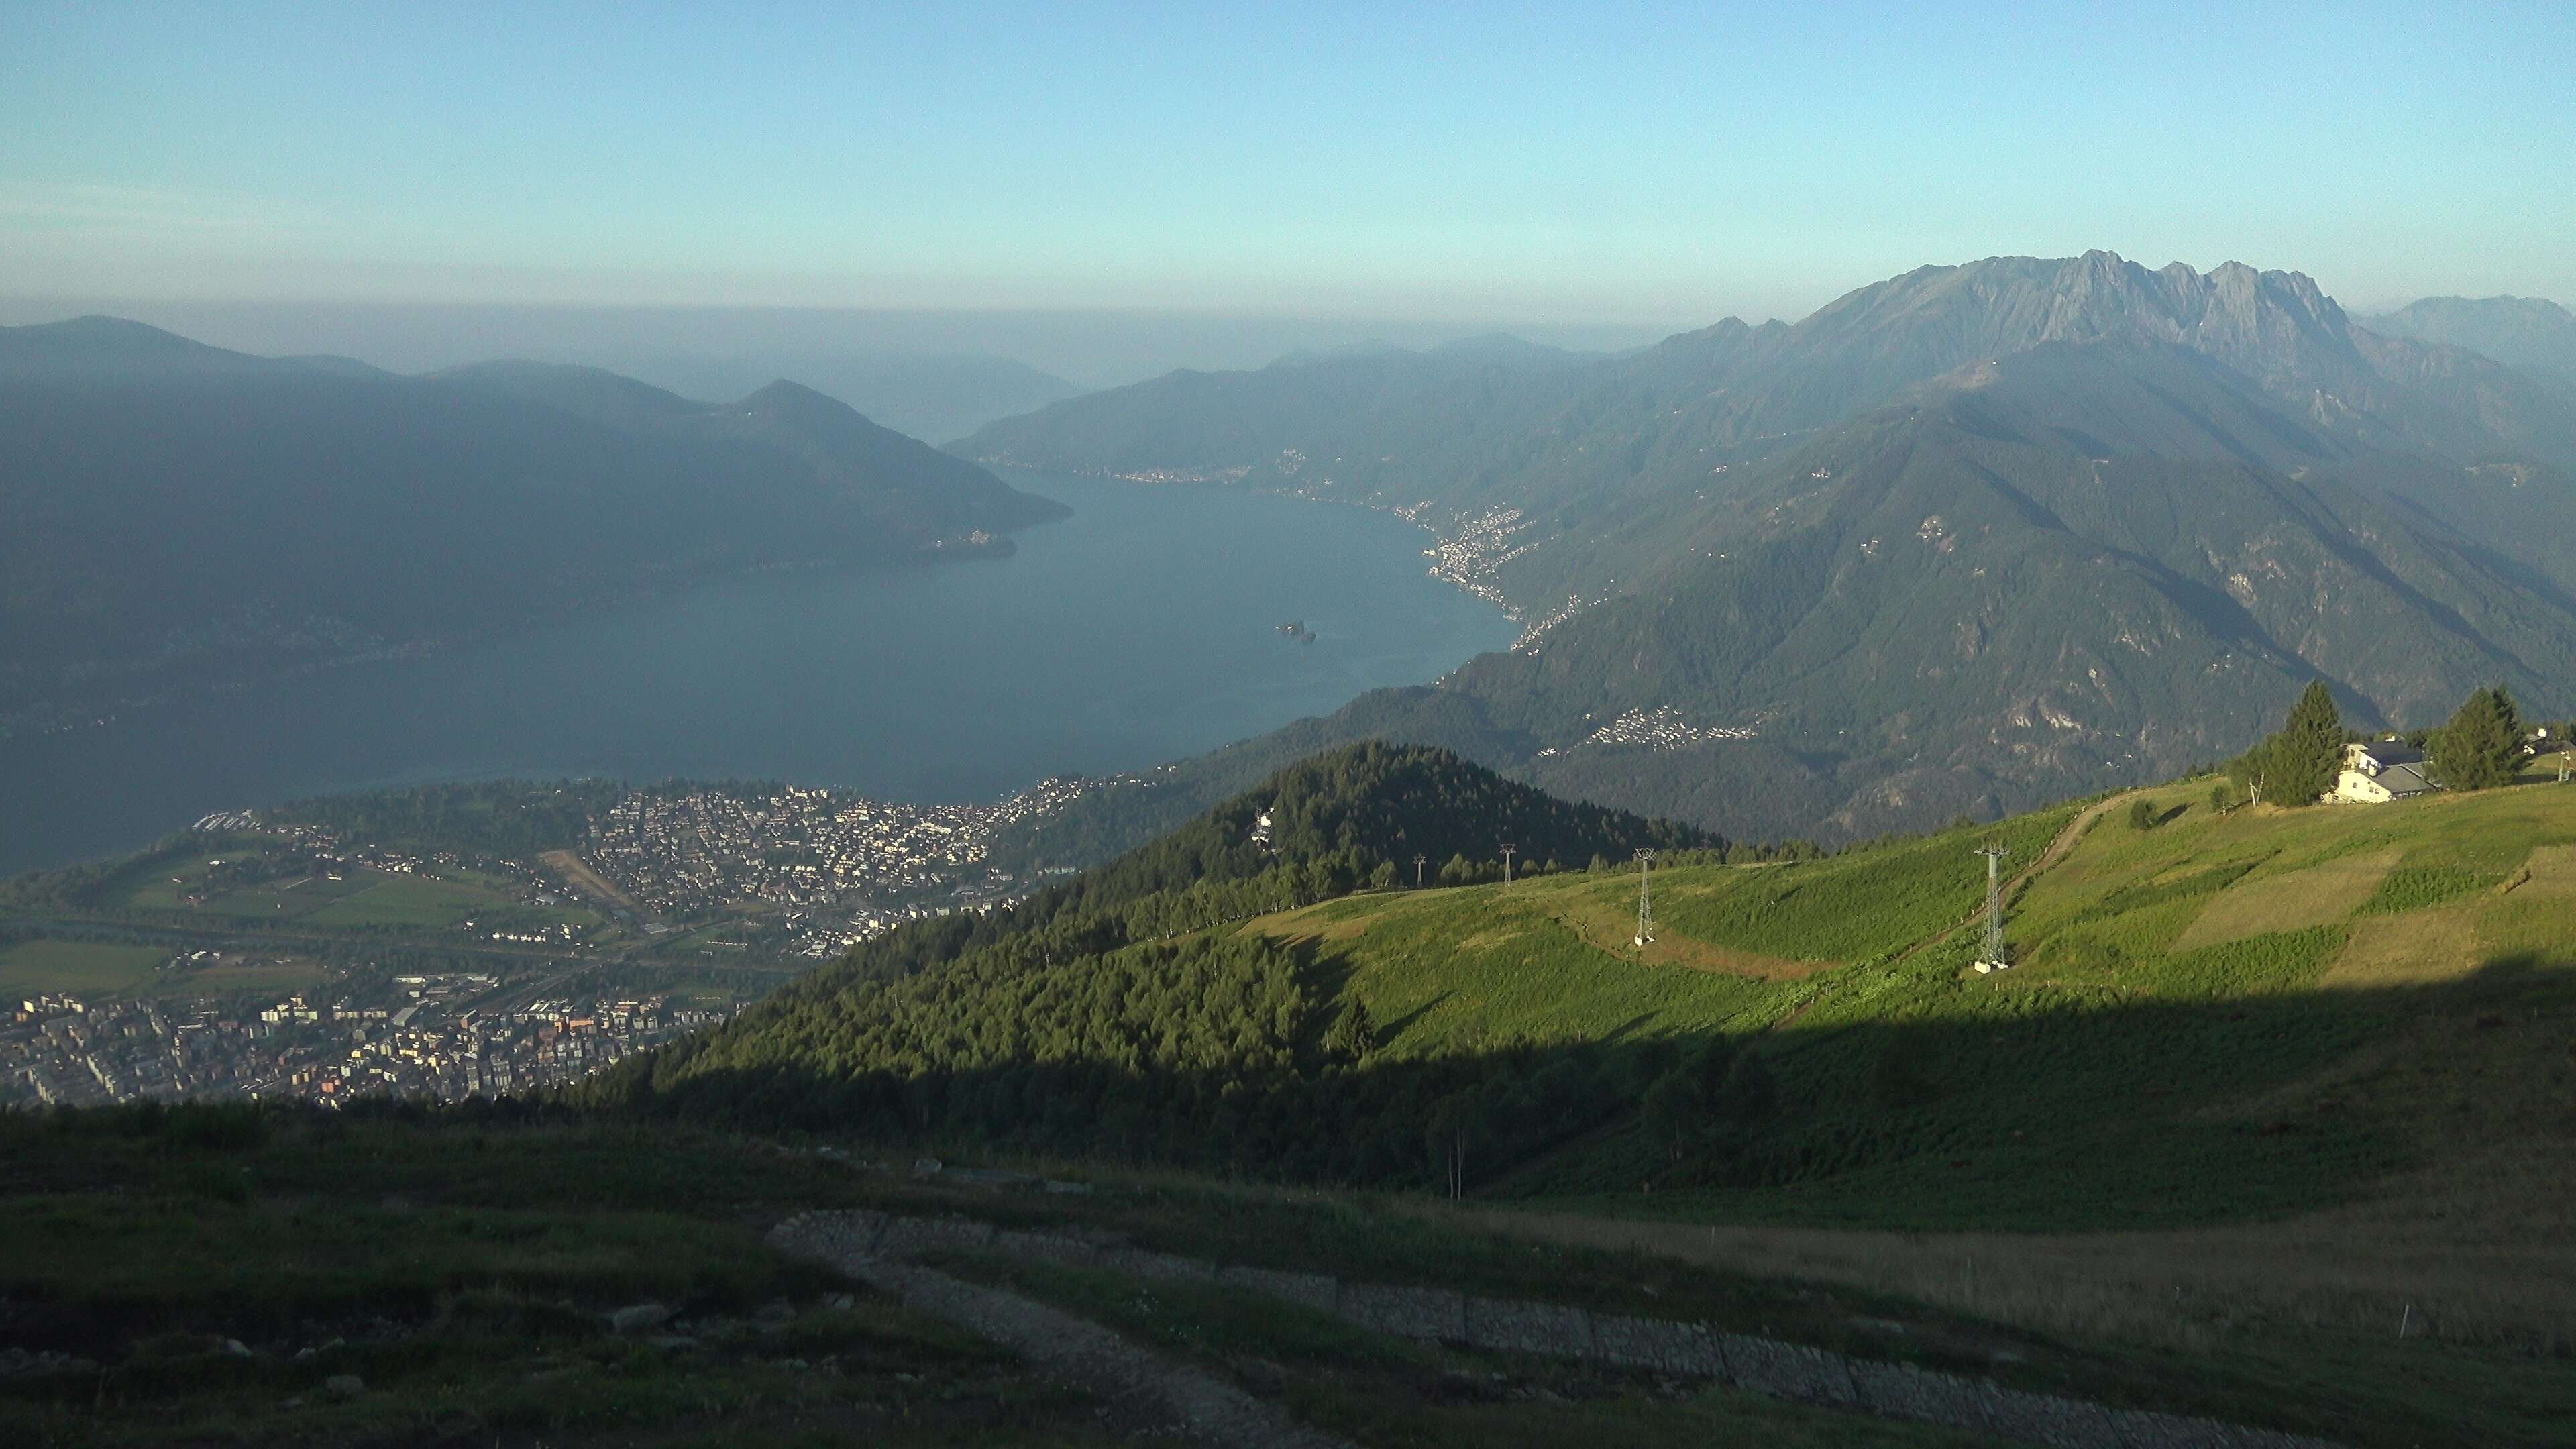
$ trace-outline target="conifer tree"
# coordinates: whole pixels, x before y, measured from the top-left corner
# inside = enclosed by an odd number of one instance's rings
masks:
[[[2265,744],[2265,798],[2281,805],[2309,805],[2334,788],[2345,741],[2343,727],[2330,691],[2322,681],[2311,681],[2293,707],[2283,729]]]
[[[1364,1003],[1354,998],[1336,1022],[1326,1042],[1327,1049],[1354,1062],[1367,1056],[1376,1046],[1376,1027],[1372,1017]]]
[[[2480,790],[2510,783],[2518,772],[2521,757],[2522,729],[2514,703],[2501,686],[2476,690],[2431,742],[2431,763],[2444,786],[2456,790]]]

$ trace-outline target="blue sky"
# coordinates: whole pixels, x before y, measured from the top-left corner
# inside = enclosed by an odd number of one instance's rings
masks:
[[[2148,263],[2242,261],[2308,271],[2358,309],[2441,291],[2576,297],[2576,4],[2487,5],[1137,6],[470,5],[429,6],[0,4],[0,291],[30,296],[1194,310],[1692,326],[1726,314],[1797,316],[1848,288],[1927,262],[2108,247]]]

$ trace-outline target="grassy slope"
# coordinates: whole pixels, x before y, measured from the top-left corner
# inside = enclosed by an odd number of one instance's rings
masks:
[[[1348,899],[1248,927],[1310,945],[1322,976],[1371,1006],[1387,1057],[1481,1050],[1525,1038],[1689,1039],[1719,1028],[1767,1052],[1790,1105],[1747,1146],[1724,1139],[1677,1163],[1631,1121],[1482,1187],[1477,1222],[1521,1235],[1885,1290],[2050,1333],[2148,1344],[2192,1358],[2215,1350],[2301,1391],[2462,1424],[2473,1401],[2497,1412],[2496,1435],[2576,1427],[2557,1406],[2576,1318],[2563,1291],[2576,1258],[2576,791],[2542,785],[2369,808],[2209,811],[2206,782],[2146,791],[2162,822],[2141,834],[2117,799],[2013,897],[2014,971],[1974,974],[1975,911],[1980,831],[1812,865],[1678,869],[1657,878],[1658,940],[1641,956],[1630,943],[1635,874]],[[2072,817],[2063,811],[2006,827],[2018,861]],[[1884,1085],[1890,1053],[1910,1065],[1911,1091]]]
[[[1967,970],[1977,932],[1954,930],[1980,900],[1975,843],[1996,834],[2026,863],[2075,816],[2069,809],[1815,864],[1674,869],[1657,877],[1658,939],[1641,955],[1631,944],[1635,873],[1544,878],[1498,887],[1357,897],[1255,922],[1247,929],[1310,945],[1325,976],[1369,1005],[1391,1059],[1546,1040],[1760,1033],[1793,1107],[1767,1131],[1763,1180],[1673,1168],[1627,1135],[1590,1143],[1510,1185],[1513,1192],[1664,1215],[1917,1228],[2154,1227],[2255,1217],[2349,1200],[2390,1175],[2521,1139],[2571,1099],[2563,1041],[2576,983],[2576,793],[2543,786],[2375,808],[2209,812],[2200,785],[2149,792],[2164,822],[2143,834],[2101,811],[2065,857],[2022,884],[2011,915],[2019,968],[1983,978]],[[1881,1058],[1904,1053],[1913,1090],[1890,1094]]]

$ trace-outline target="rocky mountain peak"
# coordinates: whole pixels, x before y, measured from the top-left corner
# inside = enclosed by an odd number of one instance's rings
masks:
[[[1849,294],[1797,324],[1792,344],[1876,378],[1926,377],[2051,343],[2148,342],[2183,346],[2212,356],[2277,391],[2304,392],[2368,373],[2342,310],[2311,278],[2295,272],[2263,271],[2232,260],[2204,274],[2179,261],[2154,271],[2104,249],[2069,258],[1994,257],[1959,265],[1924,267]]]

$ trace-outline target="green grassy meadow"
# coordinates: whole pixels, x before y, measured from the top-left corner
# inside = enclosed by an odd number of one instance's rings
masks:
[[[362,889],[327,904],[309,917],[313,925],[349,927],[377,926],[450,927],[477,912],[511,904],[491,892],[469,885],[422,876],[382,875],[369,880]]]
[[[185,852],[167,852],[142,860],[99,888],[96,896],[121,910],[183,916],[211,925],[247,927],[265,925],[322,931],[380,929],[444,932],[470,919],[480,926],[521,930],[558,924],[598,926],[603,918],[579,906],[537,906],[521,901],[513,883],[459,867],[436,874],[387,872],[347,866],[320,871],[289,866],[291,845],[270,837],[219,835],[195,842]],[[230,888],[207,885],[221,863],[237,870],[247,862],[277,875]]]
[[[2517,1122],[2576,1104],[2564,1042],[2576,1012],[2576,792],[2545,784],[2376,807],[2211,810],[2203,781],[2147,793],[2161,824],[2140,832],[2107,806],[2085,815],[2064,857],[2020,882],[2009,907],[2014,969],[1974,973],[1985,841],[2009,847],[2007,874],[2028,868],[2079,815],[2071,808],[1811,863],[1677,868],[1656,873],[1657,939],[1641,952],[1631,941],[1638,882],[1634,869],[1448,890],[1370,894],[1258,920],[1244,928],[1310,951],[1319,975],[1370,1009],[1384,1061],[1566,1041],[1689,1041],[1717,1031],[1760,1046],[1797,1108],[1731,1163],[1674,1163],[1629,1132],[1598,1136],[1492,1190],[1616,1213],[1895,1228],[2157,1228],[2268,1217],[2355,1200],[2391,1178],[2511,1141]]]
[[[14,1008],[16,998],[42,993],[95,994],[147,994],[172,954],[167,948],[38,938],[0,946],[0,999]]]
[[[330,971],[320,959],[229,956],[211,961],[180,959],[173,965],[174,948],[40,937],[0,947],[0,1002],[13,1008],[19,999],[41,993],[58,993],[81,997],[193,998],[247,992],[287,992],[315,986],[329,979]]]

